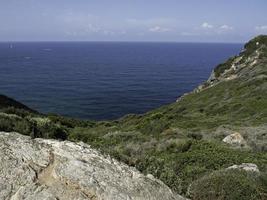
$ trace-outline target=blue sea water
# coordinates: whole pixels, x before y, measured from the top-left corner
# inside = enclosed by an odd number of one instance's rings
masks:
[[[0,93],[10,96],[34,109],[44,113],[55,113],[85,119],[114,119],[130,113],[143,113],[157,107],[173,102],[184,93],[192,90],[199,84],[207,79],[211,71],[215,66],[241,50],[243,44],[216,44],[194,43],[152,43],[108,42],[31,42],[9,43],[0,43]]]

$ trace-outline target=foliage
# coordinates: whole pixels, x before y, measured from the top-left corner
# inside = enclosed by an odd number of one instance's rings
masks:
[[[53,114],[48,114],[48,117],[52,122],[57,123],[58,123],[69,128],[80,127],[92,127],[95,123],[96,122],[90,121],[85,121],[71,118],[65,117],[59,115]]]
[[[239,199],[246,200],[267,199],[267,183],[266,185],[267,178],[266,174],[259,174],[236,169],[237,170],[226,170],[216,171],[201,178],[196,181],[194,181],[190,187],[189,192],[190,196],[192,200],[213,199],[217,199],[234,200]]]
[[[232,63],[236,57],[233,57],[227,60],[227,61],[223,63],[218,65],[219,66],[216,66],[214,70],[215,76],[215,77],[219,77],[222,73],[229,69],[230,69],[230,68],[232,64]]]
[[[26,135],[31,135],[32,137],[36,137],[49,138],[65,140],[68,137],[66,128],[58,124],[53,123],[48,120],[48,118],[36,117],[31,117],[31,115],[27,116],[24,118],[18,116],[13,114],[2,114],[4,113],[0,114],[0,131],[15,132],[17,132]],[[37,128],[33,136],[33,132],[34,127]],[[36,124],[36,126],[34,122],[38,122]]]

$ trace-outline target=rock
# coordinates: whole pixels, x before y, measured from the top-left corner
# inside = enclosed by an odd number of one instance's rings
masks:
[[[236,132],[227,136],[223,139],[223,142],[233,145],[241,147],[244,146],[246,146],[246,142],[240,133]]]
[[[211,72],[209,79],[208,77],[207,83],[208,81],[209,83],[214,81],[215,79],[216,81],[216,78],[214,70],[212,70],[212,74]]]
[[[234,165],[227,168],[228,169],[239,169],[251,172],[255,172],[259,173],[260,172],[257,165],[252,163],[243,163],[240,165]]]
[[[114,199],[118,200],[127,199],[149,199],[154,200],[158,199],[175,200],[185,199],[173,193],[164,183],[150,175],[146,176],[142,174],[134,168],[128,166],[113,159],[108,156],[104,156],[89,146],[83,143],[78,144],[67,141],[62,142],[53,140],[39,139],[32,139],[27,136],[23,136],[17,133],[10,133],[0,132],[0,199],[21,200],[62,200],[75,199],[79,200],[88,199]]]

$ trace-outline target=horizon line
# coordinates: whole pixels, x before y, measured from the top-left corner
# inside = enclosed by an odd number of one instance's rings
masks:
[[[240,42],[229,42],[203,41],[148,41],[121,41],[101,40],[97,41],[85,40],[76,40],[78,41],[72,40],[17,40],[11,41],[13,40],[7,41],[1,41],[0,39],[0,43],[194,43],[217,44],[243,44],[247,42],[242,41],[244,42],[238,41]]]

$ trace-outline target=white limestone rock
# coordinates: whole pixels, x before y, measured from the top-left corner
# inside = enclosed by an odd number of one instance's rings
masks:
[[[259,173],[260,172],[257,165],[252,163],[243,163],[240,165],[234,165],[227,168],[228,169],[237,169],[244,170],[250,172],[255,172]]]
[[[236,146],[241,147],[243,147],[247,145],[245,140],[240,133],[236,132],[227,136],[223,139],[223,142]]]
[[[78,144],[66,141],[62,142],[53,140],[35,139],[15,133],[10,133],[0,132],[0,199],[11,200],[66,200],[70,199],[81,200],[89,199],[118,200],[134,199],[157,200],[180,200],[185,198],[175,194],[163,183],[159,180],[149,175],[145,176],[135,169],[117,161],[108,156],[104,156],[89,146],[83,143]]]

